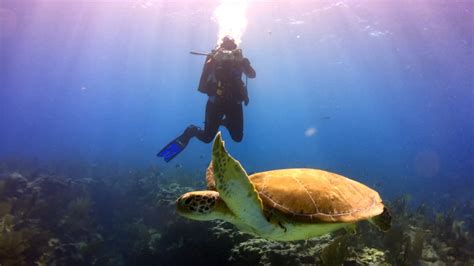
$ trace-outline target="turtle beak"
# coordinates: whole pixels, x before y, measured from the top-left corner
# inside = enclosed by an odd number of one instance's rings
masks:
[[[195,207],[193,207],[189,204],[192,200],[191,196],[189,194],[185,194],[181,196],[176,200],[176,213],[181,216],[189,219],[196,220],[195,217],[195,211],[191,210]]]
[[[190,205],[192,202],[192,195],[188,193],[181,195],[176,201],[176,206],[178,213],[179,214],[181,215],[185,213],[190,212]]]

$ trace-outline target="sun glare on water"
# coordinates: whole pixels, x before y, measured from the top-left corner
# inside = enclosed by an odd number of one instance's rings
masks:
[[[219,25],[219,29],[217,43],[219,44],[221,39],[225,36],[228,35],[234,38],[238,46],[240,44],[247,25],[247,21],[246,12],[249,0],[222,0],[220,5],[216,7],[214,11],[213,18]]]

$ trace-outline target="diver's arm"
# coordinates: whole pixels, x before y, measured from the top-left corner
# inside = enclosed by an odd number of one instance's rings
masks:
[[[252,79],[256,77],[256,73],[255,71],[250,64],[250,61],[246,58],[244,58],[243,61],[243,71],[244,73],[247,77]]]

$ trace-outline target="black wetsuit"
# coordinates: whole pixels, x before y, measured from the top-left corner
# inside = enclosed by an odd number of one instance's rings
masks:
[[[228,130],[233,140],[237,142],[241,141],[243,137],[243,110],[241,102],[221,100],[217,99],[213,101],[209,99],[206,104],[205,125],[204,130],[199,129],[195,135],[198,139],[206,143],[211,142],[214,138],[218,131],[219,126],[221,125],[225,126]]]
[[[248,98],[245,86],[241,79],[243,73],[249,78],[255,78],[256,74],[254,69],[250,65],[249,59],[245,58],[232,70],[230,77],[219,79],[219,75],[215,73],[216,69],[212,56],[208,56],[204,65],[200,81],[198,90],[207,94],[209,98],[206,105],[205,124],[204,130],[192,125],[188,127],[183,135],[187,140],[195,136],[203,142],[210,143],[218,132],[219,126],[223,125],[227,128],[233,140],[237,142],[241,141],[243,137],[243,111],[242,102],[248,103]],[[222,88],[224,92],[218,90]]]

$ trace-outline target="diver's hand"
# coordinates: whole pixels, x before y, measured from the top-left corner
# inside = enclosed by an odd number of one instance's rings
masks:
[[[249,103],[249,98],[247,97],[246,98],[245,96],[244,103],[246,107]]]
[[[252,78],[251,79],[256,77],[256,73],[255,71],[250,64],[250,61],[246,58],[244,58],[242,62],[242,67],[243,71],[248,78]]]
[[[242,64],[244,68],[248,68],[250,66],[250,62],[249,59],[245,58],[242,59]]]

